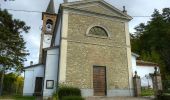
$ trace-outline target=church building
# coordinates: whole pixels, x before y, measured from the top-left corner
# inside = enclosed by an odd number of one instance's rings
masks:
[[[83,97],[96,96],[133,96],[133,83],[132,78],[131,55],[130,37],[129,35],[128,22],[133,18],[127,14],[125,8],[121,11],[103,0],[82,0],[71,2],[68,0],[64,0],[64,3],[60,4],[57,14],[55,11],[54,5],[54,1],[50,0],[46,12],[42,12],[42,18],[43,24],[41,36],[40,49],[39,63],[35,65],[31,65],[24,68],[25,74],[25,79],[24,84],[23,95],[40,95],[44,97],[50,97],[58,88],[59,84],[64,84],[68,86],[76,87],[80,88]]]

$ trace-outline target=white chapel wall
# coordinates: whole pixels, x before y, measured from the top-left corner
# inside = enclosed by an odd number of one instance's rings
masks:
[[[48,50],[47,53],[46,63],[45,68],[46,66],[45,70],[45,74],[44,85],[43,95],[44,97],[48,97],[52,95],[54,92],[56,88],[58,71],[58,62],[59,52],[58,48],[56,48],[54,49]],[[54,82],[54,87],[52,89],[48,89],[46,88],[46,84],[47,80],[53,80]]]
[[[136,56],[133,56],[133,54],[131,59],[132,63],[133,75],[134,77],[134,73],[136,70]]]
[[[23,95],[26,96],[32,96],[34,92],[35,84],[36,77],[44,77],[44,66],[42,65],[36,65],[38,66],[26,69],[25,70],[24,75],[25,73],[24,78],[25,76],[24,80],[24,84]]]

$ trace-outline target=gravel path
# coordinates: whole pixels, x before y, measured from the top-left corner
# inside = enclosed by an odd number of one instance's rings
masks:
[[[154,98],[148,97],[90,97],[86,98],[86,100],[154,100]]]

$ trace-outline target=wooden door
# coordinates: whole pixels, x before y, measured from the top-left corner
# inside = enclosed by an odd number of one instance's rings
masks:
[[[40,96],[42,94],[42,90],[43,78],[41,77],[36,77],[35,86],[34,95],[36,96]]]
[[[93,84],[94,92],[94,96],[105,96],[106,94],[106,68],[104,67],[100,67],[97,66],[93,67]]]

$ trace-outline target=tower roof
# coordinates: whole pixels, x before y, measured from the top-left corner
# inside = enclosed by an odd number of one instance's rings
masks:
[[[46,10],[47,13],[52,13],[50,14],[55,13],[54,2],[55,1],[51,0],[50,1]]]

